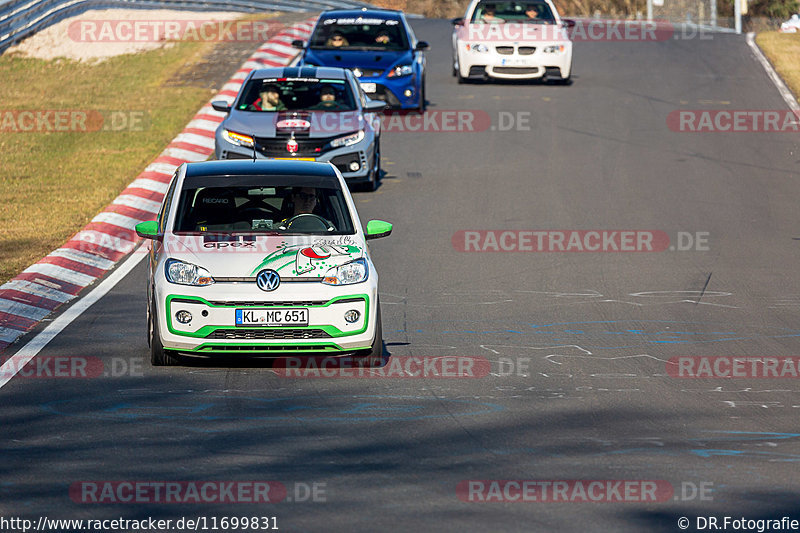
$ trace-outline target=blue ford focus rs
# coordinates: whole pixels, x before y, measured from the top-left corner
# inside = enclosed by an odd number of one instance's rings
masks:
[[[325,66],[350,68],[359,80],[365,93],[372,99],[383,100],[394,109],[416,109],[422,112],[425,107],[425,52],[429,47],[428,43],[417,40],[403,13],[397,10],[334,10],[322,12],[307,44],[296,40],[293,45],[304,50],[297,66]]]

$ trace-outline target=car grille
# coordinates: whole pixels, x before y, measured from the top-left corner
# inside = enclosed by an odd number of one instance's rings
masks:
[[[265,156],[270,157],[314,156],[319,155],[327,151],[326,146],[333,139],[338,136],[312,139],[307,137],[296,136],[295,139],[298,145],[297,153],[292,154],[286,148],[289,136],[282,135],[276,138],[268,138],[256,137],[256,147],[259,152]]]
[[[538,73],[539,69],[535,67],[494,67],[493,70],[495,73],[504,74],[515,74],[520,75],[529,74],[533,74]]]
[[[506,55],[512,55],[514,51],[514,47],[512,46],[498,46],[497,48],[496,46],[496,50],[499,54]]]
[[[376,84],[376,92],[372,93],[367,93],[368,97],[374,100],[380,100],[385,102],[389,105],[393,107],[400,107],[400,102],[396,96],[388,89],[384,86],[380,84]]]
[[[385,70],[379,69],[360,69],[361,71],[361,76],[358,77],[378,77],[382,75],[384,71]]]
[[[480,76],[484,76],[486,67],[484,66],[474,65],[470,67],[470,70],[468,74],[469,77]]]
[[[328,338],[332,337],[327,333],[320,329],[217,329],[207,335],[205,338],[214,340],[231,339],[243,339],[247,340],[266,339],[307,339]]]
[[[518,53],[521,55],[533,55],[536,49],[535,47],[521,46],[518,49]]]
[[[315,344],[281,345],[267,345],[263,344],[249,345],[220,345],[204,346],[197,350],[197,353],[223,353],[221,352],[233,353],[238,352],[243,353],[250,352],[248,353],[275,354],[297,352],[336,353],[341,353],[342,350],[329,344],[323,344],[319,345]]]

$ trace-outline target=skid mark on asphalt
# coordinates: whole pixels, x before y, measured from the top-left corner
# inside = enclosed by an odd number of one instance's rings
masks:
[[[236,423],[238,427],[273,427],[287,423],[341,423],[348,424],[390,421],[417,421],[431,419],[486,415],[504,410],[502,405],[466,400],[456,400],[426,396],[366,395],[326,396],[305,396],[281,398],[261,398],[252,396],[179,394],[166,399],[159,393],[156,398],[151,393],[123,401],[80,399],[62,400],[46,403],[41,408],[50,414],[123,423],[130,422],[179,427],[196,432],[210,433],[230,431],[230,423]],[[231,402],[235,402],[236,408],[231,410]]]

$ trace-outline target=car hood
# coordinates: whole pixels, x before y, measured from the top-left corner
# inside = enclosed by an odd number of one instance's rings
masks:
[[[365,128],[366,124],[362,113],[358,111],[338,112],[312,111],[251,112],[235,110],[231,110],[230,114],[219,127],[244,134],[259,137],[271,138],[276,137],[278,133],[288,134],[292,132],[306,134],[312,138],[322,138],[351,133]]]
[[[414,60],[410,51],[352,51],[324,50],[309,50],[302,61],[318,66],[341,67],[345,68],[380,69],[385,70],[399,63],[409,64]]]
[[[265,268],[275,270],[283,277],[323,278],[329,269],[365,257],[365,245],[355,235],[335,236],[261,236],[227,237],[223,240],[215,236],[176,236],[172,235],[167,246],[167,257],[177,259],[203,267],[215,278],[252,277]]]

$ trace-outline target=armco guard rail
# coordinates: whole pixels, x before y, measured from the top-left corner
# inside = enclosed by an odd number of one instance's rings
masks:
[[[256,12],[267,10],[275,10],[293,12],[315,12],[330,9],[371,7],[370,4],[352,0],[156,0],[10,0],[4,2],[0,1],[0,53],[26,37],[55,22],[90,9],[126,8],[143,9],[159,8],[201,11],[223,11]]]

